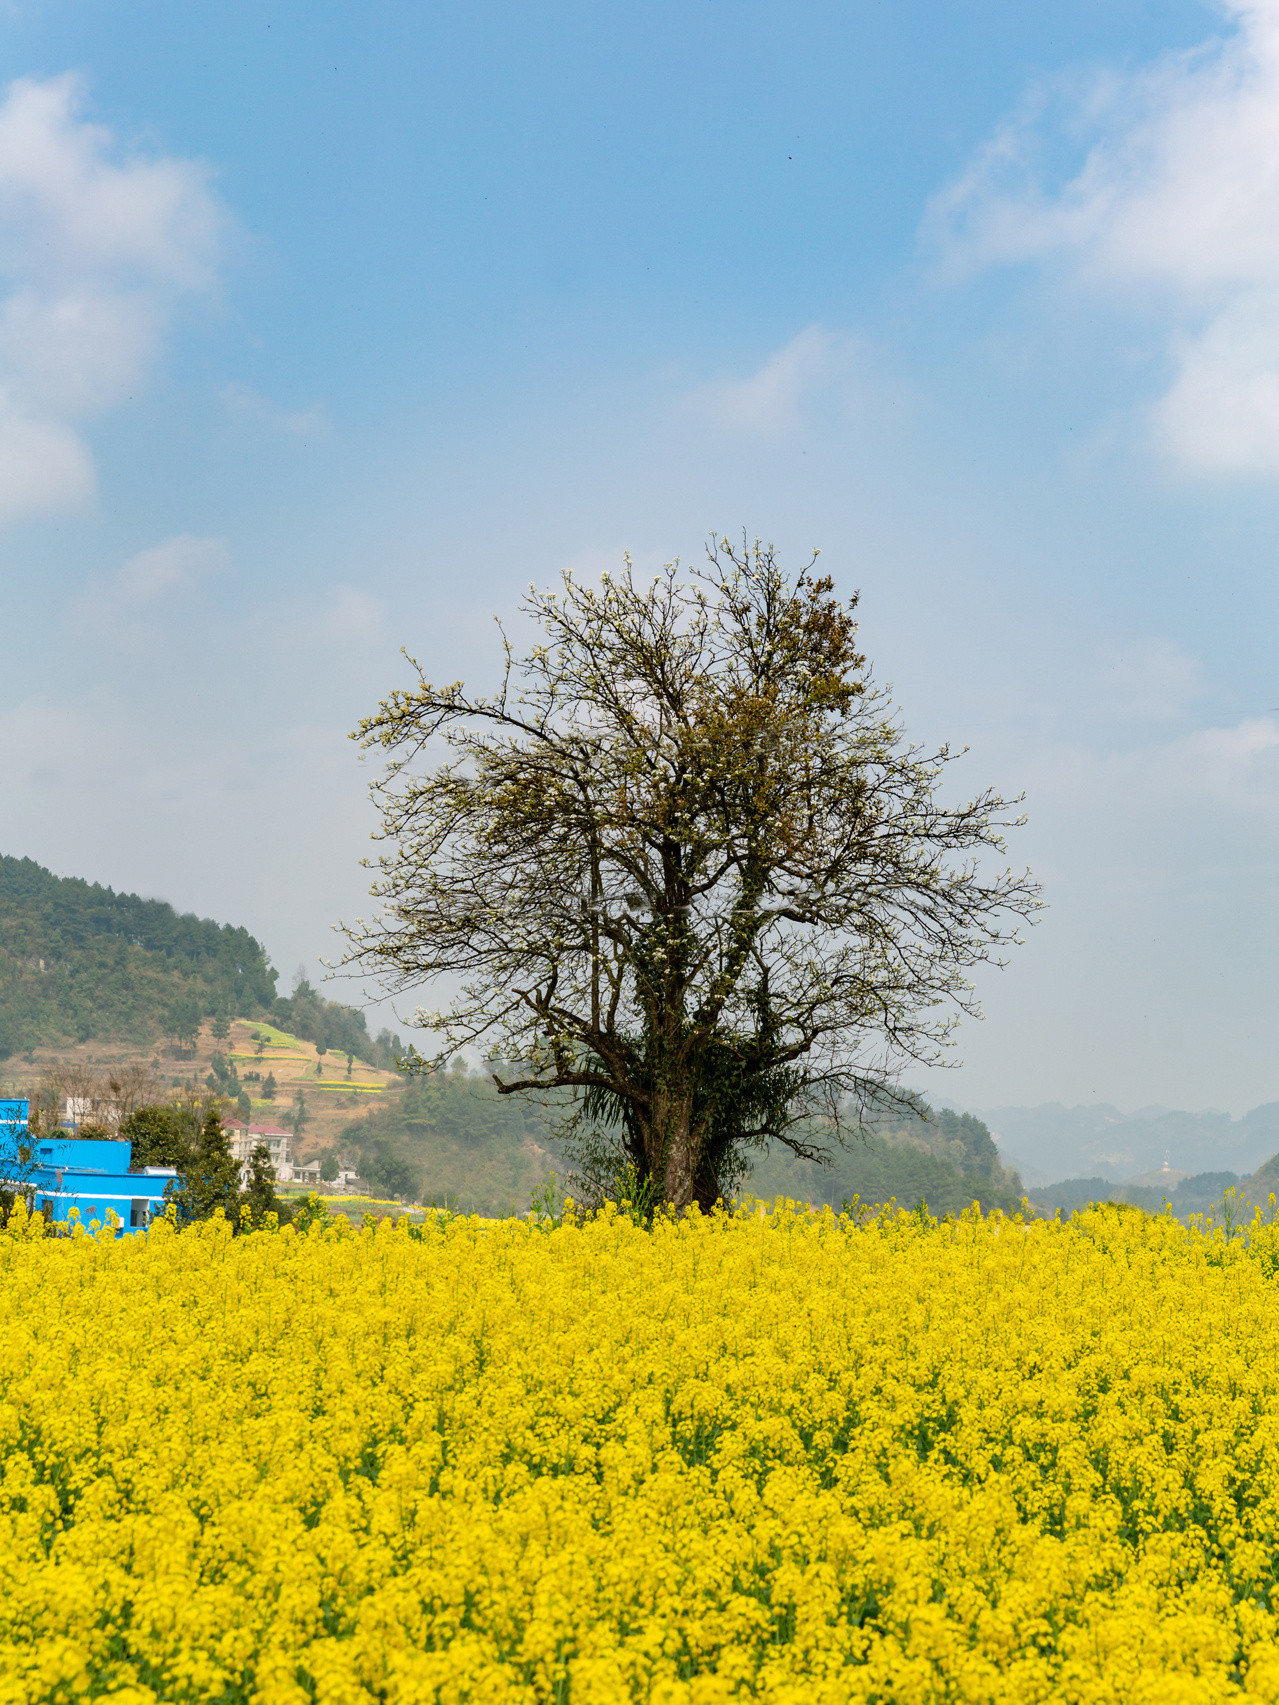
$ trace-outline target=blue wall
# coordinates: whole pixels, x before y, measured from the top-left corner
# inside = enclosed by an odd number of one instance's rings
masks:
[[[29,1117],[29,1101],[25,1099],[0,1099],[0,1147],[6,1146],[6,1139],[11,1143],[13,1139],[26,1134]]]
[[[36,1209],[46,1206],[54,1223],[69,1221],[73,1207],[86,1229],[94,1219],[105,1225],[110,1211],[117,1215],[122,1233],[140,1229],[163,1210],[166,1185],[177,1176],[173,1169],[153,1168],[131,1174],[131,1145],[128,1141],[83,1139],[70,1134],[53,1134],[35,1143],[34,1169],[19,1161],[18,1145],[28,1139],[29,1103],[25,1100],[0,1100],[0,1176],[7,1172],[33,1187]]]
[[[36,1146],[36,1157],[40,1164],[55,1167],[73,1167],[80,1171],[97,1172],[113,1175],[128,1172],[131,1161],[131,1144],[127,1141],[83,1139],[67,1135],[65,1139],[59,1136],[39,1140]]]
[[[111,1175],[69,1169],[41,1167],[34,1176],[35,1204],[38,1210],[48,1201],[51,1218],[56,1222],[69,1221],[73,1207],[79,1220],[87,1229],[94,1219],[106,1225],[110,1210],[119,1218],[121,1231],[139,1230],[164,1209],[164,1191],[174,1172]]]

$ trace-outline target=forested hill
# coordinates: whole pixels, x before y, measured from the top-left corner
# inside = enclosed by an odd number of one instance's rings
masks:
[[[147,1044],[191,1034],[205,1017],[272,1018],[301,1036],[371,1061],[388,1050],[368,1037],[362,1011],[324,1000],[304,983],[290,999],[276,999],[276,975],[261,944],[245,929],[177,912],[171,905],[75,878],[60,878],[31,860],[0,856],[0,1059],[37,1047],[50,1048],[91,1041]]]
[[[0,1057],[33,1047],[97,1040],[147,1042],[167,1032],[174,1007],[198,1006],[198,1017],[208,1013],[258,1015],[274,1002],[276,976],[261,945],[244,929],[180,914],[165,901],[149,900],[76,878],[60,878],[31,860],[0,856]]]
[[[904,1109],[888,1110],[869,1120],[865,1130],[842,1147],[831,1144],[828,1165],[796,1160],[777,1148],[757,1161],[747,1187],[766,1199],[778,1195],[836,1206],[857,1196],[864,1203],[881,1203],[893,1198],[908,1208],[924,1202],[934,1214],[959,1213],[977,1199],[985,1211],[997,1206],[1012,1214],[1020,1210],[1022,1187],[1018,1173],[1002,1166],[997,1148],[985,1123],[974,1117],[920,1104],[913,1114]]]

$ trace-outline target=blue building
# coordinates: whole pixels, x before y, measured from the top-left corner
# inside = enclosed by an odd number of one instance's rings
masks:
[[[29,1130],[29,1103],[25,1100],[0,1100],[0,1180],[33,1192],[34,1210],[44,1212],[55,1224],[70,1220],[73,1207],[86,1229],[94,1219],[106,1226],[109,1211],[116,1215],[122,1233],[145,1228],[156,1215],[163,1212],[166,1185],[178,1176],[174,1168],[148,1167],[131,1173],[131,1145],[128,1141],[83,1139],[59,1132],[31,1141]]]

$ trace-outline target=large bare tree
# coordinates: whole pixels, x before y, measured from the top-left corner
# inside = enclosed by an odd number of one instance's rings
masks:
[[[469,1043],[504,1065],[493,1074],[502,1093],[570,1092],[580,1114],[617,1130],[622,1153],[660,1200],[712,1205],[750,1146],[773,1139],[809,1156],[815,1123],[843,1135],[869,1101],[892,1092],[903,1064],[940,1061],[959,1015],[976,1011],[969,972],[998,955],[1039,902],[1033,881],[999,862],[1012,803],[987,790],[966,803],[943,803],[939,789],[952,752],[912,746],[856,647],[855,601],[841,605],[829,579],[782,571],[771,547],[713,541],[704,567],[682,575],[676,563],[645,585],[626,567],[594,590],[566,576],[560,591],[530,590],[523,606],[544,639],[520,656],[506,638],[503,684],[491,698],[426,681],[392,694],[352,736],[388,755],[373,792],[383,820],[377,918],[351,926],[347,965],[377,972],[395,993],[446,978],[455,992],[444,1013],[416,1013],[436,1041],[411,1062],[425,1070]]]

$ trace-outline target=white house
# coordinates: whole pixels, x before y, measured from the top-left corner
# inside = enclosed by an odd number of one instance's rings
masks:
[[[272,1165],[277,1181],[290,1182],[294,1176],[290,1147],[291,1135],[286,1129],[275,1127],[256,1127],[236,1122],[228,1122],[224,1125],[230,1139],[231,1153],[241,1164],[242,1173],[247,1182],[248,1168],[254,1148],[262,1144],[268,1148]]]
[[[335,1179],[325,1187],[329,1190],[339,1193],[367,1194],[367,1188],[357,1173],[349,1168],[340,1168]],[[309,1162],[300,1162],[293,1164],[290,1181],[316,1187],[322,1186],[321,1173],[322,1160],[316,1159]]]

